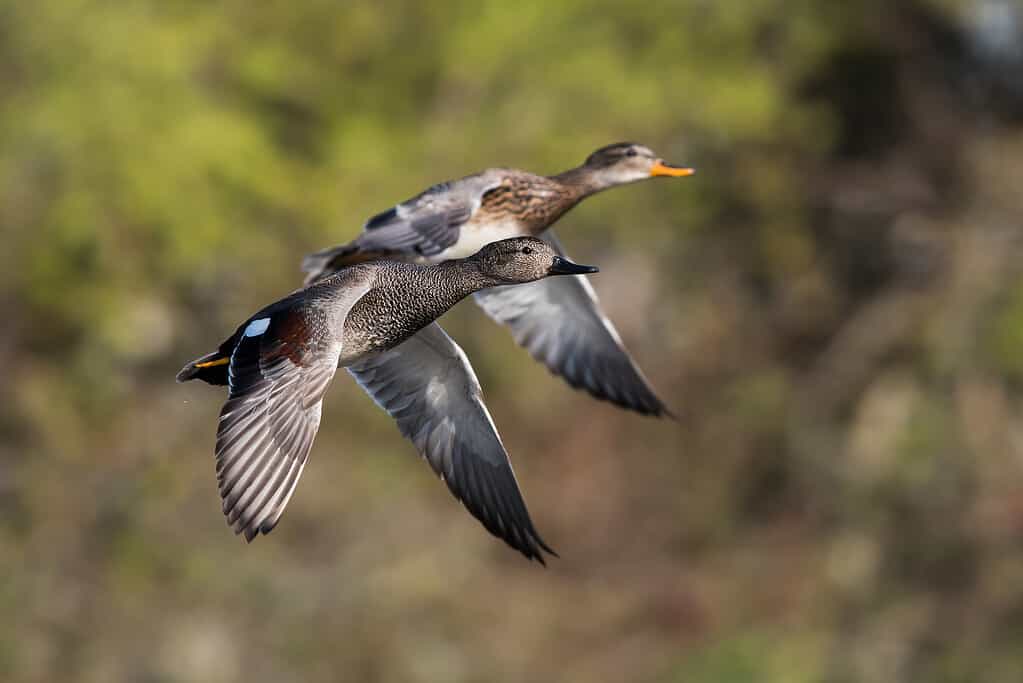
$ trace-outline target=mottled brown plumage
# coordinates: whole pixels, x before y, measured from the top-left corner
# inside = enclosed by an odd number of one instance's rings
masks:
[[[535,175],[520,171],[509,169],[499,185],[483,194],[480,207],[472,219],[473,223],[481,225],[511,221],[518,222],[527,234],[538,235],[572,208],[587,195],[586,186],[566,183],[553,178]]]

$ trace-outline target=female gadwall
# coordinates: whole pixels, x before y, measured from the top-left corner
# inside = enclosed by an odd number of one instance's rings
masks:
[[[396,420],[400,429],[464,505],[492,533],[529,558],[543,562],[541,549],[553,554],[533,526],[504,447],[482,399],[480,385],[464,353],[434,321],[467,294],[489,287],[536,281],[551,275],[593,273],[598,269],[569,262],[540,240],[518,237],[489,244],[473,256],[432,266],[383,261],[354,265],[267,306],[244,322],[217,350],[186,365],[177,376],[178,382],[196,379],[229,387],[228,399],[221,410],[215,450],[218,485],[228,523],[249,541],[259,533],[268,534],[277,524],[297,484],[319,425],[323,396],[338,366],[344,366],[375,401]]]
[[[547,178],[517,169],[496,168],[433,186],[421,194],[369,219],[360,235],[351,243],[312,254],[302,263],[309,283],[328,276],[341,267],[382,257],[425,263],[434,263],[470,255],[487,243],[519,235],[543,236],[560,255],[565,252],[548,228],[582,199],[609,188],[654,177],[678,177],[691,175],[694,170],[667,164],[645,146],[633,143],[617,143],[595,150],[581,166]],[[584,278],[564,278],[517,288],[488,289],[475,294],[476,301],[490,317],[510,327],[517,343],[574,387],[588,391],[593,396],[645,414],[661,416],[669,412],[627,352],[615,328],[601,310],[594,291]]]

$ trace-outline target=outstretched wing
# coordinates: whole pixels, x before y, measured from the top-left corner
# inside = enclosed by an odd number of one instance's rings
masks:
[[[216,466],[218,486],[229,525],[249,541],[259,533],[267,534],[276,526],[298,482],[319,426],[323,393],[335,373],[340,349],[297,349],[294,344],[278,339],[266,340],[261,336],[242,336],[231,357],[229,368],[229,397],[221,412],[216,445]]]
[[[344,283],[332,282],[314,286],[333,293],[331,314],[302,305],[306,292],[299,292],[263,310],[240,328],[228,367],[229,398],[221,410],[216,446],[216,467],[218,486],[229,525],[249,541],[260,533],[267,534],[276,526],[297,485],[319,426],[323,396],[335,373],[342,347],[329,328],[329,321],[341,325],[352,305],[370,288],[370,274],[352,269]]]
[[[670,413],[630,356],[614,326],[601,310],[594,290],[584,276],[562,276],[520,285],[491,288],[474,294],[475,300],[491,318],[510,327],[516,341],[552,372],[561,376],[572,386],[586,391],[595,397],[644,414],[660,416]],[[564,256],[564,251],[551,230],[541,237]]]
[[[433,186],[417,196],[370,218],[364,226],[364,232],[355,240],[359,248],[368,251],[411,251],[423,256],[430,256],[440,253],[457,242],[461,228],[479,208],[484,194],[501,183],[499,175],[489,170],[479,174]]]
[[[483,401],[480,385],[463,350],[434,322],[397,347],[352,366],[347,369],[374,400],[395,419],[402,434],[413,442],[420,453],[447,484],[450,490],[489,531],[529,558],[545,563],[541,550],[557,555],[540,537],[531,520],[504,447]]]

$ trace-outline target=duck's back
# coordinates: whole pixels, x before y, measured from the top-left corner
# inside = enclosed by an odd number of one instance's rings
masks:
[[[517,235],[507,235],[507,237],[522,235],[538,235],[557,220],[568,210],[577,203],[580,197],[573,187],[562,184],[551,178],[513,169],[492,169],[488,172],[500,178],[500,182],[487,190],[481,197],[479,208],[470,222],[479,226],[490,224],[512,223],[517,226]]]
[[[509,238],[539,235],[578,202],[579,197],[573,188],[561,184],[551,178],[509,168],[491,168],[473,176],[446,184],[448,196],[445,201],[453,202],[455,197],[459,197],[460,204],[451,204],[465,217],[457,226],[443,250],[412,250],[408,255],[421,263],[438,263],[446,260],[470,256],[487,244]]]
[[[381,259],[430,264],[471,256],[487,244],[508,238],[540,235],[585,196],[584,186],[565,182],[557,177],[549,177],[509,168],[490,168],[475,174],[437,184],[415,196],[371,217],[365,224],[363,232],[350,243],[312,254],[303,262],[303,269],[310,274],[306,282],[314,282],[345,266]]]

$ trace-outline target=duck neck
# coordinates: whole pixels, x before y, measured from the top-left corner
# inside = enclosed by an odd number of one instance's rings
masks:
[[[462,299],[479,290],[494,286],[502,283],[494,278],[483,273],[474,257],[441,262],[435,266],[438,283],[438,289],[446,290],[446,298],[452,299],[448,307],[452,306]]]
[[[499,284],[495,279],[483,274],[474,260],[470,258],[442,262],[435,265],[418,267],[423,269],[409,285],[417,290],[411,298],[420,304],[413,307],[417,315],[428,318],[428,322],[439,317],[464,298],[477,291]]]
[[[575,194],[575,202],[614,186],[618,183],[609,182],[591,167],[584,165],[563,172],[551,178]]]

